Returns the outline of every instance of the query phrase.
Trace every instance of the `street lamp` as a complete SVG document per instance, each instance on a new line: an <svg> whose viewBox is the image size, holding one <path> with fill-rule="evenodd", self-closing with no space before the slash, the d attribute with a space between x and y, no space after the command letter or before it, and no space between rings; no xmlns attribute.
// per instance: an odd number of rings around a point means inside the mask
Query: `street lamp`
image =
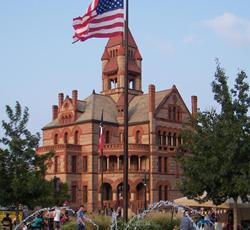
<svg viewBox="0 0 250 230"><path fill-rule="evenodd" d="M55 176L54 177L53 181L54 183L54 198L56 198L56 194L60 192L60 178L59 178Z"/></svg>
<svg viewBox="0 0 250 230"><path fill-rule="evenodd" d="M145 169L143 182L144 188L144 210L148 209L147 208L147 187L148 181L146 171Z"/></svg>

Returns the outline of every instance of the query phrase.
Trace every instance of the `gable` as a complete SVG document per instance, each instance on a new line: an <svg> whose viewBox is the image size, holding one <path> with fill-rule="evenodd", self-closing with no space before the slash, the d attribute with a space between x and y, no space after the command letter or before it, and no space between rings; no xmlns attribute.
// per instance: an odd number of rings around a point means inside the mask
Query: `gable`
<svg viewBox="0 0 250 230"><path fill-rule="evenodd" d="M185 103L177 90L172 90L172 92L164 98L156 109L155 114L155 118L158 119L175 122L185 122L190 117L190 113Z"/></svg>

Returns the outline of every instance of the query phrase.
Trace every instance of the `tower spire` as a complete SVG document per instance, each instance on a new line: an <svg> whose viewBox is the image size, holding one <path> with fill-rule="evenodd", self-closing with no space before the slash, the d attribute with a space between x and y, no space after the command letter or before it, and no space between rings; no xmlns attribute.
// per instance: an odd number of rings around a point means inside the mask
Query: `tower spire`
<svg viewBox="0 0 250 230"><path fill-rule="evenodd" d="M102 94L111 96L117 102L122 94L124 93L125 87L125 48L124 39L122 35L110 38L104 50L102 57ZM142 58L140 52L134 39L129 29L128 32L128 80L129 86L128 93L130 97L134 95L142 95L141 76L142 72L141 67Z"/></svg>

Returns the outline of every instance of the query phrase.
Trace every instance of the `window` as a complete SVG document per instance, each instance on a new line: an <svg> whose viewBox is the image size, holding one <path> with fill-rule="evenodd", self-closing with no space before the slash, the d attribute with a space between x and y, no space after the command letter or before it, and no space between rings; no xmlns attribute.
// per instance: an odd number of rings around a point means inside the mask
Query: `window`
<svg viewBox="0 0 250 230"><path fill-rule="evenodd" d="M54 144L57 145L58 143L58 134L55 134L54 137Z"/></svg>
<svg viewBox="0 0 250 230"><path fill-rule="evenodd" d="M166 156L164 159L164 172L167 173L168 171L168 159Z"/></svg>
<svg viewBox="0 0 250 230"><path fill-rule="evenodd" d="M181 121L181 112L179 107L178 106L177 113L177 121Z"/></svg>
<svg viewBox="0 0 250 230"><path fill-rule="evenodd" d="M75 131L74 136L74 144L79 144L79 131Z"/></svg>
<svg viewBox="0 0 250 230"><path fill-rule="evenodd" d="M133 155L132 157L131 155L130 162L130 169L136 171L139 169L138 165L139 167L138 156Z"/></svg>
<svg viewBox="0 0 250 230"><path fill-rule="evenodd" d="M88 187L87 186L83 186L83 203L87 203L88 201Z"/></svg>
<svg viewBox="0 0 250 230"><path fill-rule="evenodd" d="M162 186L160 184L159 189L158 193L159 191L159 201L163 200L162 199Z"/></svg>
<svg viewBox="0 0 250 230"><path fill-rule="evenodd" d="M173 138L173 146L176 146L177 142L176 133L174 133Z"/></svg>
<svg viewBox="0 0 250 230"><path fill-rule="evenodd" d="M135 89L135 80L130 80L129 83L129 89Z"/></svg>
<svg viewBox="0 0 250 230"><path fill-rule="evenodd" d="M166 132L163 132L163 145L166 145Z"/></svg>
<svg viewBox="0 0 250 230"><path fill-rule="evenodd" d="M162 157L158 157L158 172L161 172L162 170Z"/></svg>
<svg viewBox="0 0 250 230"><path fill-rule="evenodd" d="M168 110L168 116L169 120L176 121L180 121L181 119L181 110L179 106L177 106L169 105Z"/></svg>
<svg viewBox="0 0 250 230"><path fill-rule="evenodd" d="M172 145L171 140L172 139L171 136L171 132L169 132L168 135L168 145L171 146Z"/></svg>
<svg viewBox="0 0 250 230"><path fill-rule="evenodd" d="M168 186L166 186L168 185L164 186L164 200L167 201L168 199Z"/></svg>
<svg viewBox="0 0 250 230"><path fill-rule="evenodd" d="M53 163L55 163L54 167L56 167L54 169L55 173L59 172L59 170L57 169L59 169L58 165L59 161L59 156L55 156L54 160L55 158L55 162Z"/></svg>
<svg viewBox="0 0 250 230"><path fill-rule="evenodd" d="M76 159L77 159L75 155L73 156L71 156L71 171L72 173L76 173L76 168L77 164L75 163L77 163Z"/></svg>
<svg viewBox="0 0 250 230"><path fill-rule="evenodd" d="M122 143L123 143L124 139L123 141L123 133L121 131L119 134L119 142Z"/></svg>
<svg viewBox="0 0 250 230"><path fill-rule="evenodd" d="M136 141L136 144L140 144L141 142L141 134L139 130L137 131L136 132L136 139L135 137Z"/></svg>
<svg viewBox="0 0 250 230"><path fill-rule="evenodd" d="M177 107L173 106L173 120L176 121L176 108Z"/></svg>
<svg viewBox="0 0 250 230"><path fill-rule="evenodd" d="M83 172L87 172L88 170L88 160L87 156L83 156Z"/></svg>
<svg viewBox="0 0 250 230"><path fill-rule="evenodd" d="M76 203L76 193L77 189L76 185L72 185L71 188L71 201L74 203Z"/></svg>
<svg viewBox="0 0 250 230"><path fill-rule="evenodd" d="M163 144L161 142L161 133L162 132L158 131L157 136L157 144L159 145Z"/></svg>
<svg viewBox="0 0 250 230"><path fill-rule="evenodd" d="M106 144L110 143L110 132L108 131L106 131L105 136L105 142Z"/></svg>
<svg viewBox="0 0 250 230"><path fill-rule="evenodd" d="M64 144L68 144L68 133L66 133L68 132L64 133Z"/></svg>

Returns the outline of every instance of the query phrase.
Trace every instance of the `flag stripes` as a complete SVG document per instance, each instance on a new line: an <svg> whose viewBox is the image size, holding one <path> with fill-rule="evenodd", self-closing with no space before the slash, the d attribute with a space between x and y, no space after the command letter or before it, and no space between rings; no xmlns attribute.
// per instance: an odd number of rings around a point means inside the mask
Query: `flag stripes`
<svg viewBox="0 0 250 230"><path fill-rule="evenodd" d="M90 38L95 37L110 37L119 35L124 32L124 17L123 0L94 0L87 10L83 17L77 17L73 19L73 26L75 30L75 33L73 37L73 42L80 41L84 41Z"/></svg>

